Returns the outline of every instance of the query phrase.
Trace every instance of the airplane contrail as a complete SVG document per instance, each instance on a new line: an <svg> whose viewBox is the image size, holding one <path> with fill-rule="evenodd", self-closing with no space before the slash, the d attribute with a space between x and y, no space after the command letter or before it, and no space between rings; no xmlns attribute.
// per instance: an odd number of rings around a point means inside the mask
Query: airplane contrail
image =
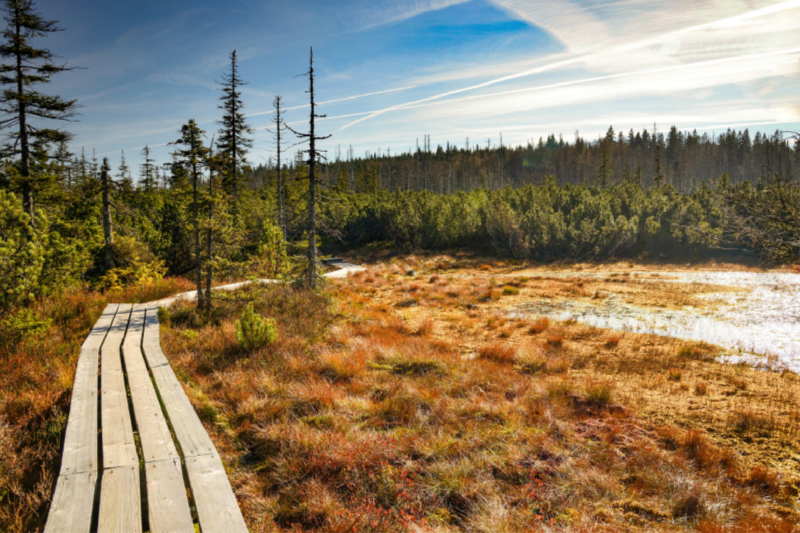
<svg viewBox="0 0 800 533"><path fill-rule="evenodd" d="M342 119L343 118L351 118L351 117L368 115L374 111L365 111L367 112L363 112L341 115L320 117L318 120L320 121ZM285 123L287 125L293 125L304 124L308 123L308 119L301 120ZM271 126L262 126L264 127L254 128L254 130L259 131L263 130L268 131L274 131Z"/></svg>
<svg viewBox="0 0 800 533"><path fill-rule="evenodd" d="M422 99L393 106L380 110L343 126L333 133L342 131L362 122L391 111L406 108L447 97L453 95L528 76L579 63L596 56L626 51L651 45L683 34L708 28L758 17L800 7L800 0L788 0L775 5L751 11L716 21L686 28L658 36L615 47L609 51L586 54L548 64L518 73L497 78L475 85L450 91Z"/></svg>
<svg viewBox="0 0 800 533"><path fill-rule="evenodd" d="M624 73L599 76L518 89L464 97L447 100L447 104L458 102L535 91L571 86L613 79L686 69L701 66L706 66L766 57L800 53L800 48L793 48L784 50L751 54L696 62ZM434 101L419 104L403 106L403 110L434 105ZM359 113L365 115L370 113Z"/></svg>
<svg viewBox="0 0 800 533"><path fill-rule="evenodd" d="M371 96L411 89L417 86L409 86L407 87L398 88L337 99L317 103L317 105L321 105ZM373 111L364 112L332 117L326 117L331 120L341 118L347 118L366 115ZM274 113L274 109L270 111L250 114L244 116L250 117ZM306 108L308 104L304 105L285 108L282 111ZM153 130L156 132L174 130L174 128L163 128L159 130ZM153 147L167 146L168 142L157 145L147 145ZM98 155L100 156L109 155L117 153L116 151ZM255 130L268 130L269 127L262 127L260 128L255 128ZM130 151L143 149L143 147L126 149ZM198 124L205 124L210 123L209 121L205 121ZM299 124L304 122L302 121L289 124ZM138 137L144 134L137 134Z"/></svg>
<svg viewBox="0 0 800 533"><path fill-rule="evenodd" d="M381 91L348 97L319 102L315 105L321 105L344 101L356 99L371 96L406 90L415 88L417 86L407 86L409 87L404 87ZM274 109L269 111L249 114L245 117L251 117L275 113ZM281 109L285 111L306 108L310 104L306 104L302 105L296 106Z"/></svg>

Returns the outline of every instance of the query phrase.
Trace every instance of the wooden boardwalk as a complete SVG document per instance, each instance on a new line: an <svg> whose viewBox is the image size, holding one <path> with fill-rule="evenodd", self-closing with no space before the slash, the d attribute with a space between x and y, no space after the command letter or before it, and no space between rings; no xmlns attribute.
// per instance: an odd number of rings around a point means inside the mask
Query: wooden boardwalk
<svg viewBox="0 0 800 533"><path fill-rule="evenodd" d="M217 451L161 350L157 309L179 300L192 300L197 292L193 291L148 304L109 304L83 344L77 366L59 476L44 533L142 533L195 533L197 524L202 533L246 533L247 529ZM365 269L336 258L328 263L340 268L324 277L339 278ZM214 288L218 290L236 290L250 281ZM278 283L274 280L259 280L260 283Z"/></svg>
<svg viewBox="0 0 800 533"><path fill-rule="evenodd" d="M239 533L247 530L223 466L214 446L160 348L157 304L112 304L107 306L82 347L77 367L64 445L61 468L44 533L69 533L108 532L195 533L195 521L203 533Z"/></svg>

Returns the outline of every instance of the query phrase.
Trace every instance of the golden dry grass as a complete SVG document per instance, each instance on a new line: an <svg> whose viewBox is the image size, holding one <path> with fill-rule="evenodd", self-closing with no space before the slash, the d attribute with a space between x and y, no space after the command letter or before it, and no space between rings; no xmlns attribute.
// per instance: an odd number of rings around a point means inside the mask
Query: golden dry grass
<svg viewBox="0 0 800 533"><path fill-rule="evenodd" d="M516 302L543 297L602 297L619 287L647 292L634 283L597 280L572 288L495 261L410 256L386 261L357 276L331 284L330 299L281 286L245 291L219 307L214 324L194 326L200 335L184 335L191 312L174 308L172 323L162 326L163 347L227 464L240 503L252 531L429 531L701 531L706 532L795 531L800 420L797 399L800 383L794 373L774 374L714 362L715 347L647 335L621 334L570 323L508 317L506 310ZM280 341L268 348L248 354L236 345L233 329L237 308L253 298L259 311L278 320ZM706 288L696 287L676 296L657 285L650 292L667 305L679 305Z"/></svg>

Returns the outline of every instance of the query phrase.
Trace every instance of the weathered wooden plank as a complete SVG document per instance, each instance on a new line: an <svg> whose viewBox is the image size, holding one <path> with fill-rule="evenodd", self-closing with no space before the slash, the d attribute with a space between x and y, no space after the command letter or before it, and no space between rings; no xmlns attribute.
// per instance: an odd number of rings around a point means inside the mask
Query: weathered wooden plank
<svg viewBox="0 0 800 533"><path fill-rule="evenodd" d="M178 454L171 435L154 387L143 358L141 346L146 308L143 304L134 307L129 326L122 349L136 424L138 431L145 462L160 461L180 458Z"/></svg>
<svg viewBox="0 0 800 533"><path fill-rule="evenodd" d="M136 450L121 357L121 347L130 316L132 306L128 304L121 304L101 351L101 416L103 469L110 469L123 466L138 465L139 460Z"/></svg>
<svg viewBox="0 0 800 533"><path fill-rule="evenodd" d="M118 308L118 304L109 304L105 309L82 346L76 370L61 462L61 475L97 471L99 467L98 462L97 438L98 386L98 371L99 351L103 341L111 325Z"/></svg>
<svg viewBox="0 0 800 533"><path fill-rule="evenodd" d="M205 532L214 532L247 533L247 528L223 466L218 455L214 454L185 458L186 466L201 530Z"/></svg>
<svg viewBox="0 0 800 533"><path fill-rule="evenodd" d="M147 309L147 313L145 321L145 328L142 345L148 365L151 369L169 364L160 347L160 340L158 316L158 306L149 305Z"/></svg>
<svg viewBox="0 0 800 533"><path fill-rule="evenodd" d="M140 493L139 464L131 466L123 466L115 468L107 468L103 470L99 508L98 533L142 533L142 513Z"/></svg>
<svg viewBox="0 0 800 533"><path fill-rule="evenodd" d="M148 500L151 533L172 532L195 533L181 468L180 460L143 357L141 345L144 329L146 305L136 305L133 310L122 350L135 419L145 463L145 475Z"/></svg>
<svg viewBox="0 0 800 533"><path fill-rule="evenodd" d="M194 533L194 529L181 467L180 458L145 463L145 471L148 501L150 533Z"/></svg>
<svg viewBox="0 0 800 533"><path fill-rule="evenodd" d="M216 453L215 447L193 407L182 388L170 366L160 366L152 369L152 374L184 458L201 455Z"/></svg>
<svg viewBox="0 0 800 533"><path fill-rule="evenodd" d="M144 353L160 396L184 458L200 455L215 454L216 450L202 423L182 388L169 364L158 364L162 360L166 361L158 343L158 325L156 308L148 308L145 334L150 336L150 342L143 345Z"/></svg>
<svg viewBox="0 0 800 533"><path fill-rule="evenodd" d="M91 471L80 473L61 475L58 480L45 527L44 533L89 533L97 485L97 471Z"/></svg>
<svg viewBox="0 0 800 533"><path fill-rule="evenodd" d="M152 375L184 458L201 530L207 532L247 533L247 529L224 469L214 446L176 377L169 364L159 364L160 360L166 361L158 342L158 331L157 308L151 305L148 309L145 331L145 338L150 341L143 344L145 358L149 364Z"/></svg>

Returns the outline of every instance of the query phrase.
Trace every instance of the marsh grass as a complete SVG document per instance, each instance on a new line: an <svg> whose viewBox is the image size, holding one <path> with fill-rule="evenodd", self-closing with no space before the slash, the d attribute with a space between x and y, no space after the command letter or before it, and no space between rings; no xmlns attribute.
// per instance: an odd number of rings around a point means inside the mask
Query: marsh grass
<svg viewBox="0 0 800 533"><path fill-rule="evenodd" d="M229 476L251 530L332 533L350 531L394 532L601 531L792 531L798 518L793 497L797 468L790 458L798 443L798 382L793 376L725 366L713 361L716 348L647 335L615 333L570 322L530 321L508 317L506 311L522 298L541 296L590 298L598 291L643 299L642 286L620 266L620 276L570 283L527 272L520 265L433 255L375 265L365 276L332 282L328 299L296 293L260 294L261 314L275 318L282 335L271 349L247 354L228 350L239 298L253 300L237 294L216 324L175 324L162 330L164 350L187 387L204 393L189 395L198 410L213 406L205 421L229 469ZM736 428L735 413L749 410L775 419L768 433L757 423L743 432ZM691 299L691 295L669 296L659 288L664 305ZM187 338L181 331L197 328L198 339ZM416 275L411 284L402 273L411 267ZM524 292L503 295L504 287L522 288ZM681 381L667 380L670 371L681 372ZM737 390L730 378L743 380L748 386ZM371 277L386 283L375 293ZM411 293L418 301L404 306Z"/></svg>

